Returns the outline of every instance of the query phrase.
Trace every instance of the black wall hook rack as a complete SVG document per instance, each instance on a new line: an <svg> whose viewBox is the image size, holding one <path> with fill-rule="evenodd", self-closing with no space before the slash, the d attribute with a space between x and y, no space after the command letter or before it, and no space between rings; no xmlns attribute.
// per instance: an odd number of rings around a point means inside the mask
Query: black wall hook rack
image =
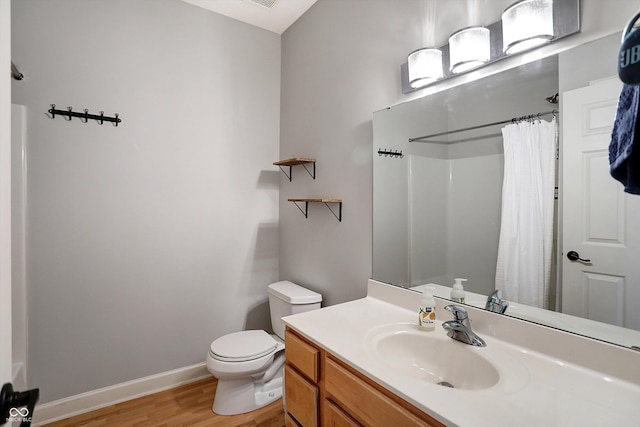
<svg viewBox="0 0 640 427"><path fill-rule="evenodd" d="M404 156L402 150L392 150L388 149L384 148L386 149L379 149L378 151L378 155L387 157L387 156L399 158L403 158Z"/></svg>
<svg viewBox="0 0 640 427"><path fill-rule="evenodd" d="M51 108L47 111L51 114L51 118L54 119L58 115L63 117L67 120L70 121L72 117L76 117L81 119L85 124L90 119L98 121L101 126L105 122L110 122L114 123L116 127L123 121L119 117L119 113L115 113L114 117L105 116L104 111L100 111L100 115L92 114L88 114L88 109L84 109L82 113L81 112L73 111L73 107L67 107L67 110L63 110L57 109L55 104L51 104Z"/></svg>

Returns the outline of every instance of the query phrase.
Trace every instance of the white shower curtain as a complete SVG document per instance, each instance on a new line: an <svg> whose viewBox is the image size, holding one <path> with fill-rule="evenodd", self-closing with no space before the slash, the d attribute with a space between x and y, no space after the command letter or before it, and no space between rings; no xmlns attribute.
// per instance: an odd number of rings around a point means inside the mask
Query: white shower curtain
<svg viewBox="0 0 640 427"><path fill-rule="evenodd" d="M502 195L502 213L496 273L496 288L503 291L505 299L542 308L548 308L553 231L556 143L557 145L556 118L549 122L543 120L527 121L507 125L502 129L504 148L504 177Z"/></svg>

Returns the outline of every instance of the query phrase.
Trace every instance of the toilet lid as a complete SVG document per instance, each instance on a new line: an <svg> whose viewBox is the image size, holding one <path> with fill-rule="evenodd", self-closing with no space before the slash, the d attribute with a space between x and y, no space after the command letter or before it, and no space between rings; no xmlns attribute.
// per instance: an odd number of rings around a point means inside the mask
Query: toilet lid
<svg viewBox="0 0 640 427"><path fill-rule="evenodd" d="M211 352L214 357L224 360L243 361L256 359L267 355L275 350L277 346L277 342L268 334L262 330L248 330L229 334L221 337L213 341L210 347Z"/></svg>

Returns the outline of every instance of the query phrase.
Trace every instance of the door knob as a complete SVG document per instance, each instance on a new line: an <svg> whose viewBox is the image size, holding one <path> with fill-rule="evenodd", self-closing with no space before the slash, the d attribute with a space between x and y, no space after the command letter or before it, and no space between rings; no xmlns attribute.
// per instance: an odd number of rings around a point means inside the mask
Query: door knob
<svg viewBox="0 0 640 427"><path fill-rule="evenodd" d="M569 251L567 254L567 258L572 261L578 261L586 263L590 263L592 261L589 259L584 259L580 258L580 254L575 251Z"/></svg>

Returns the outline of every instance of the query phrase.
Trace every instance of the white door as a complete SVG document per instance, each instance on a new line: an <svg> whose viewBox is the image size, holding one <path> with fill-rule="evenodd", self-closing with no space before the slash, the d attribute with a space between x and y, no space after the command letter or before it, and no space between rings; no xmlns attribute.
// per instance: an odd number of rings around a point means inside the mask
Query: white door
<svg viewBox="0 0 640 427"><path fill-rule="evenodd" d="M622 185L609 175L608 148L618 100L622 85L616 77L597 82L589 86L564 93L561 100L563 125L562 154L562 239L562 312L607 323L640 330L640 201L640 197L624 193ZM567 254L573 250L582 258L590 261L570 261Z"/></svg>

